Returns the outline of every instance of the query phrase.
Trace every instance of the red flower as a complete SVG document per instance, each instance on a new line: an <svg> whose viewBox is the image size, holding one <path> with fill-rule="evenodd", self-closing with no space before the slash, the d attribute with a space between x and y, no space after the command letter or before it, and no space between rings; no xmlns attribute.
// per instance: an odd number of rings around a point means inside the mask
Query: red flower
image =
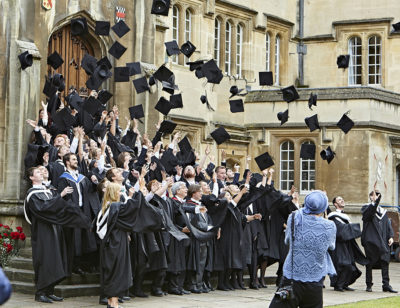
<svg viewBox="0 0 400 308"><path fill-rule="evenodd" d="M23 232L23 228L21 227L16 227L17 231L19 232Z"/></svg>
<svg viewBox="0 0 400 308"><path fill-rule="evenodd" d="M6 247L7 247L7 245L4 241L3 243L3 246Z"/></svg>
<svg viewBox="0 0 400 308"><path fill-rule="evenodd" d="M4 238L5 237L8 237L8 234L7 233L3 233Z"/></svg>
<svg viewBox="0 0 400 308"><path fill-rule="evenodd" d="M2 226L6 229L7 229L11 228L7 225L4 225Z"/></svg>
<svg viewBox="0 0 400 308"><path fill-rule="evenodd" d="M2 236L0 232L0 239L2 239Z"/></svg>
<svg viewBox="0 0 400 308"><path fill-rule="evenodd" d="M0 227L2 227L4 225L0 223Z"/></svg>
<svg viewBox="0 0 400 308"><path fill-rule="evenodd" d="M18 232L11 232L11 238L15 240L15 239L19 239L20 235Z"/></svg>
<svg viewBox="0 0 400 308"><path fill-rule="evenodd" d="M24 233L20 233L19 238L21 238L19 239L23 241L27 238L26 237Z"/></svg>
<svg viewBox="0 0 400 308"><path fill-rule="evenodd" d="M7 244L7 253L11 252L13 250L13 246L11 244Z"/></svg>

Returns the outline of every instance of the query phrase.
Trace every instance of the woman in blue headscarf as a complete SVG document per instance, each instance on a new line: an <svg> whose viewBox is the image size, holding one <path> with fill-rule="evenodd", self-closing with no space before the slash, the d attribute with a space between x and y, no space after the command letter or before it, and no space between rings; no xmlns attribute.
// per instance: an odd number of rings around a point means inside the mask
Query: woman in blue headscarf
<svg viewBox="0 0 400 308"><path fill-rule="evenodd" d="M292 285L294 297L289 299L284 298L287 292L277 292L272 301L269 307L323 307L323 282L326 275L335 275L336 272L327 249L335 249L336 227L333 222L322 217L328 206L328 198L324 192L316 190L307 195L304 202L304 207L299 210L292 213L288 219L285 238L285 243L290 245L290 249L285 261L283 269L283 274L284 278L281 286L285 286ZM292 217L294 214L294 243L292 240Z"/></svg>

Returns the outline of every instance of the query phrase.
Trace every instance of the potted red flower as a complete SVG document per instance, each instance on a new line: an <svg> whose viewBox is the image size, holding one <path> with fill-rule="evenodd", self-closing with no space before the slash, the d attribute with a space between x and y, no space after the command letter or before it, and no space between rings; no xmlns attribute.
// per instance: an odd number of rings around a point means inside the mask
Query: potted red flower
<svg viewBox="0 0 400 308"><path fill-rule="evenodd" d="M20 245L19 244L20 241L24 241L26 237L23 231L23 227L18 226L15 231L7 225L0 224L0 266L3 267L7 266L11 258L18 255Z"/></svg>

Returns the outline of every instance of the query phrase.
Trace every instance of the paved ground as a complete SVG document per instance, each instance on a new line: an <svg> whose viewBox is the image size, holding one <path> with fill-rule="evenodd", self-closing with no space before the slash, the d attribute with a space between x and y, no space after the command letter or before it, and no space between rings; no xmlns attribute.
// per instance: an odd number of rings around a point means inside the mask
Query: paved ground
<svg viewBox="0 0 400 308"><path fill-rule="evenodd" d="M170 308L174 307L179 308L205 308L211 306L221 308L233 308L246 307L263 308L267 307L273 296L275 289L272 285L265 289L260 289L259 291L251 290L223 292L224 291L216 291L206 294L182 296L169 295L161 298L154 297L150 297L146 299L134 299L121 305L125 308L136 307L144 308L157 307ZM380 281L381 281L380 271L374 269L373 274L375 283L372 294L365 292L364 273L352 287L357 291L343 293L335 292L332 288L328 287L324 290L324 306L354 302L364 300L375 299L384 297L393 296L393 294L382 292ZM48 307L51 305L45 304L40 304L34 301L32 296L28 295L15 293L7 304L2 306L7 308L26 307L32 308L41 307ZM98 304L98 297L79 297L75 298L68 298L62 303L52 305L55 307L100 307ZM390 272L391 284L396 290L400 290L400 263L392 263L390 265ZM275 268L266 273L274 273ZM329 278L325 284L329 286Z"/></svg>

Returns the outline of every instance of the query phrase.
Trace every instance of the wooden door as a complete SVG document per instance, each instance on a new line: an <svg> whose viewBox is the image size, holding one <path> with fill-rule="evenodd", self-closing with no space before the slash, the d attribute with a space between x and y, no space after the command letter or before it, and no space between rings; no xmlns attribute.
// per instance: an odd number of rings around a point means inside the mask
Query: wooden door
<svg viewBox="0 0 400 308"><path fill-rule="evenodd" d="M86 89L86 85L85 84L89 77L81 66L80 66L83 56L87 53L94 56L93 48L89 43L77 36L72 36L70 25L68 25L54 33L53 33L49 41L48 50L48 55L49 55L56 51L60 54L64 61L64 62L56 71L48 64L48 74L61 73L65 79L65 88L67 93L70 86L75 86L78 91L82 87Z"/></svg>

